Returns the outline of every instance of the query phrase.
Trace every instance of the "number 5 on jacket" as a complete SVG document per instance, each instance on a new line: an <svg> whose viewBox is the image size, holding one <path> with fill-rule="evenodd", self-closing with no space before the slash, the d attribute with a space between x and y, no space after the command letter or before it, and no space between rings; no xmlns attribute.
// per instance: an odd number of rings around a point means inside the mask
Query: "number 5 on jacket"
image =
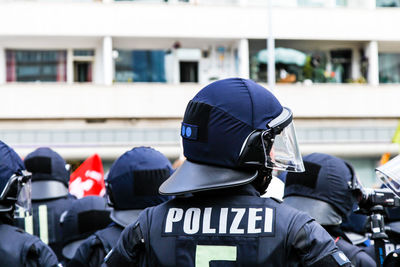
<svg viewBox="0 0 400 267"><path fill-rule="evenodd" d="M237 259L237 250L236 246L229 246L207 245L197 245L196 247L195 264L196 267L209 267L209 263L214 260L217 261L236 261Z"/></svg>

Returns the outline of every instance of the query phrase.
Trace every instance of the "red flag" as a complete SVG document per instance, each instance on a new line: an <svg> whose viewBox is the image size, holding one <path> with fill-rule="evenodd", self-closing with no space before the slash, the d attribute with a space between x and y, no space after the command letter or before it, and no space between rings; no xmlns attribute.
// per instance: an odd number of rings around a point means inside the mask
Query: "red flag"
<svg viewBox="0 0 400 267"><path fill-rule="evenodd" d="M72 173L70 178L69 189L70 193L76 196L77 198L81 198L86 196L93 195L103 196L105 192L104 174L103 167L101 159L97 153L88 158Z"/></svg>

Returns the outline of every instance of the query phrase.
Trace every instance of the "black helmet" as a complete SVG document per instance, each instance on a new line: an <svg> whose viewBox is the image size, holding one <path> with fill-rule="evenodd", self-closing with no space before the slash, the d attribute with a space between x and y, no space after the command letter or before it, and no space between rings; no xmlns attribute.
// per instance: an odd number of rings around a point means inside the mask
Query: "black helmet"
<svg viewBox="0 0 400 267"><path fill-rule="evenodd" d="M0 212L10 212L14 210L15 204L22 209L29 212L31 208L30 201L30 183L31 177L30 173L26 171L23 163L21 159L12 148L11 148L0 140Z"/></svg>
<svg viewBox="0 0 400 267"><path fill-rule="evenodd" d="M296 171L302 171L303 167L295 136L292 120L292 114L290 110L281 106L273 94L253 81L239 78L232 78L214 82L204 88L188 103L181 127L184 155L187 159L182 165L159 189L162 194L171 195L236 186L252 182L258 175L258 170L265 167Z"/></svg>
<svg viewBox="0 0 400 267"><path fill-rule="evenodd" d="M58 153L47 147L41 147L27 155L24 161L27 170L32 173L32 199L35 200L49 199L62 197L68 195L68 186L70 175L68 166L63 158Z"/></svg>
<svg viewBox="0 0 400 267"><path fill-rule="evenodd" d="M286 178L284 196L284 202L300 210L305 211L315 218L320 224L327 225L337 225L341 223L343 218L347 218L356 206L360 194L361 186L356 176L352 166L347 162L341 159L331 155L320 153L313 153L302 158L304 159L305 173L287 173Z"/></svg>

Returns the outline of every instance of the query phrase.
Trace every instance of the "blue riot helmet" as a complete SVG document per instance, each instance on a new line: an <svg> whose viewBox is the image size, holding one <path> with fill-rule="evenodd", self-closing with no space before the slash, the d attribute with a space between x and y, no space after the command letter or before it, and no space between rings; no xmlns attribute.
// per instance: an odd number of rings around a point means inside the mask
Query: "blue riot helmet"
<svg viewBox="0 0 400 267"><path fill-rule="evenodd" d="M60 218L60 223L64 246L62 250L62 254L65 258L70 259L73 257L78 248L85 240L88 237L98 230L102 229L108 226L111 222L109 217L110 211L104 198L97 196L88 196L74 201L69 209L62 214Z"/></svg>
<svg viewBox="0 0 400 267"><path fill-rule="evenodd" d="M341 159L331 155L320 153L313 153L302 158L304 159L305 173L287 173L284 194L284 202L289 205L298 209L306 212L316 219L316 221L323 225L337 225L341 224L343 219L348 217L360 199L362 187L351 165L347 162Z"/></svg>
<svg viewBox="0 0 400 267"><path fill-rule="evenodd" d="M282 107L278 100L265 88L250 80L238 78L231 78L214 82L204 88L188 103L181 127L181 132L184 154L187 159L166 182L162 184L159 190L161 194L172 195L237 186L253 182L258 177L271 177L271 169L277 169L297 172L304 170L301 155L298 148L294 127L292 121L292 113L288 108ZM269 181L260 186L259 191L265 191Z"/></svg>
<svg viewBox="0 0 400 267"><path fill-rule="evenodd" d="M63 158L58 153L47 147L41 147L27 155L24 161L26 167L32 174L32 200L45 200L58 198L68 196L68 186L70 175L68 166Z"/></svg>
<svg viewBox="0 0 400 267"><path fill-rule="evenodd" d="M113 207L110 215L112 220L123 227L135 221L142 210L148 207L155 206L171 198L170 197L159 195L158 190L159 186L174 172L170 162L161 152L149 147L138 147L126 152L117 159L111 167L106 180L106 188L109 205Z"/></svg>
<svg viewBox="0 0 400 267"><path fill-rule="evenodd" d="M387 187L393 191L396 195L400 197L400 155L399 155L394 158L390 160L385 164L375 169L378 179Z"/></svg>
<svg viewBox="0 0 400 267"><path fill-rule="evenodd" d="M28 215L31 213L31 174L25 170L23 162L13 149L1 141L0 142L0 213L11 213L15 210L16 217Z"/></svg>

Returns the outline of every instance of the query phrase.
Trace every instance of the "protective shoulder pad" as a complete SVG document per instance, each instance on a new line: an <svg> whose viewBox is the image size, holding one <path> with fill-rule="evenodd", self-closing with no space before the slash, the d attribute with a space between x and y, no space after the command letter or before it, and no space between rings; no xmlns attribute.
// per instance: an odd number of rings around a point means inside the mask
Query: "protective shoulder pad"
<svg viewBox="0 0 400 267"><path fill-rule="evenodd" d="M324 257L311 265L310 267L320 267L341 266L349 267L351 266L351 262L350 261L345 254L341 251L337 251L333 253Z"/></svg>

